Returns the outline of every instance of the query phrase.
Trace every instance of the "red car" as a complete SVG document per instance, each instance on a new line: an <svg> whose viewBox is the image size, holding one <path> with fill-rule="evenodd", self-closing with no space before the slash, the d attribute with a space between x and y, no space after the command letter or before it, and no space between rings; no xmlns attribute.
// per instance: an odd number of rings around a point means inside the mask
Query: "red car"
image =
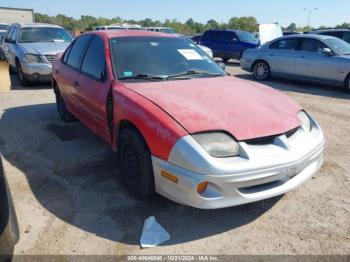
<svg viewBox="0 0 350 262"><path fill-rule="evenodd" d="M53 65L53 85L60 117L65 121L78 119L110 145L113 150L117 150L122 174L128 189L138 197L148 197L156 192L175 201L198 208L209 209L227 207L260 200L283 194L297 187L313 175L321 166L325 140L322 132L316 121L295 102L282 93L262 85L230 76L213 60L194 44L176 35L142 31L127 30L123 31L102 31L86 33L75 40L60 58Z"/></svg>

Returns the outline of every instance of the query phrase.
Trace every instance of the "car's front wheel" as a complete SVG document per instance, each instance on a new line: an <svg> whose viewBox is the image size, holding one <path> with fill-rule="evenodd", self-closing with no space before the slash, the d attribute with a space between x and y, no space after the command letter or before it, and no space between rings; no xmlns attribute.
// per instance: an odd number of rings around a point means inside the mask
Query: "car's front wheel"
<svg viewBox="0 0 350 262"><path fill-rule="evenodd" d="M155 194L155 188L154 177L151 158L151 154L143 138L138 131L133 128L126 128L121 131L118 141L118 151L119 163L123 179L130 193L139 198L143 198L151 196Z"/></svg>
<svg viewBox="0 0 350 262"><path fill-rule="evenodd" d="M19 61L16 61L16 68L18 80L23 87L27 87L30 86L31 82L26 78L22 70L22 67Z"/></svg>
<svg viewBox="0 0 350 262"><path fill-rule="evenodd" d="M252 70L254 78L257 80L262 81L267 80L270 76L270 68L268 64L264 61L259 61L255 63Z"/></svg>
<svg viewBox="0 0 350 262"><path fill-rule="evenodd" d="M345 87L344 85L345 91L345 92L350 93L350 74L349 74L346 79L345 82Z"/></svg>
<svg viewBox="0 0 350 262"><path fill-rule="evenodd" d="M71 122L75 120L75 117L70 113L66 107L64 99L60 93L58 93L60 92L56 93L56 102L58 113L61 119L65 122Z"/></svg>

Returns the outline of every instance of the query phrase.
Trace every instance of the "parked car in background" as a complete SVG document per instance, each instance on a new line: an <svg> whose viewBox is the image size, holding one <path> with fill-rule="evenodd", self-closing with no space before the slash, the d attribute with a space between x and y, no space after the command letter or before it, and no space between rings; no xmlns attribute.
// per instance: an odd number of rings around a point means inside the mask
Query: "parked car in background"
<svg viewBox="0 0 350 262"><path fill-rule="evenodd" d="M200 44L209 48L213 51L213 56L216 57L222 58L223 61L226 62L231 59L240 59L244 51L251 48L258 48L259 42L251 33L243 31L233 30L207 30L203 35L200 41Z"/></svg>
<svg viewBox="0 0 350 262"><path fill-rule="evenodd" d="M0 24L0 60L4 60L5 58L2 48L3 44L4 44L5 36L6 33L10 25L9 24L1 23Z"/></svg>
<svg viewBox="0 0 350 262"><path fill-rule="evenodd" d="M172 34L176 34L177 33L176 30L172 29L173 28L161 27L145 27L144 29L148 31L159 32Z"/></svg>
<svg viewBox="0 0 350 262"><path fill-rule="evenodd" d="M192 41L196 42L194 43L200 44L200 41L202 37L202 34L198 34L190 37Z"/></svg>
<svg viewBox="0 0 350 262"><path fill-rule="evenodd" d="M302 32L292 31L284 31L283 34L283 36L293 35L304 34Z"/></svg>
<svg viewBox="0 0 350 262"><path fill-rule="evenodd" d="M106 26L98 26L93 29L97 31L102 30L145 30L139 25L132 24L128 24L122 23L124 24L114 24Z"/></svg>
<svg viewBox="0 0 350 262"><path fill-rule="evenodd" d="M211 49L209 48L196 43L191 39L192 38L184 35L179 34L177 35L185 39L191 43L196 45L204 51L209 57L213 58L213 53Z"/></svg>
<svg viewBox="0 0 350 262"><path fill-rule="evenodd" d="M324 35L336 37L343 40L348 43L350 43L350 29L326 29L324 30L315 30L308 33L311 34Z"/></svg>
<svg viewBox="0 0 350 262"><path fill-rule="evenodd" d="M7 61L12 70L16 71L18 76L19 81L23 86L27 86L34 81L43 81L47 82L51 81L52 65L58 54L63 52L73 40L73 38L70 33L63 28L55 25L34 23L35 24L13 24L8 30L5 37L5 43L3 46L3 50Z"/></svg>
<svg viewBox="0 0 350 262"><path fill-rule="evenodd" d="M64 122L77 118L110 145L118 154L121 174L129 191L139 197L151 196L156 192L172 200L201 209L212 209L233 206L273 197L293 190L315 174L323 163L324 136L316 121L288 96L272 88L228 75L197 46L176 35L142 31L95 31L80 36L54 64L52 87L56 97L58 113Z"/></svg>
<svg viewBox="0 0 350 262"><path fill-rule="evenodd" d="M274 76L333 84L343 86L346 91L350 92L350 45L344 41L331 36L313 35L296 35L283 37L268 43L260 48L255 50L247 50L244 54L241 60L241 67L245 70L253 73L254 77L258 80L265 80L272 76Z"/></svg>
<svg viewBox="0 0 350 262"><path fill-rule="evenodd" d="M17 220L15 211L12 200L10 191L6 180L5 173L3 167L1 157L0 153L0 261L9 261L6 259L10 259L13 254L14 248L19 239L19 233Z"/></svg>

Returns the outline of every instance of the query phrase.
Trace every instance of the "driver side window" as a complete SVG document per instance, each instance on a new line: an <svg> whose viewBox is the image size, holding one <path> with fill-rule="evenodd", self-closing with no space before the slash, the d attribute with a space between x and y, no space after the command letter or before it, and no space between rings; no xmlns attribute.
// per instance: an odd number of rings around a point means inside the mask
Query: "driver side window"
<svg viewBox="0 0 350 262"><path fill-rule="evenodd" d="M323 43L317 40L313 39L303 39L301 45L301 49L299 50L309 52L321 53L322 49L326 47Z"/></svg>

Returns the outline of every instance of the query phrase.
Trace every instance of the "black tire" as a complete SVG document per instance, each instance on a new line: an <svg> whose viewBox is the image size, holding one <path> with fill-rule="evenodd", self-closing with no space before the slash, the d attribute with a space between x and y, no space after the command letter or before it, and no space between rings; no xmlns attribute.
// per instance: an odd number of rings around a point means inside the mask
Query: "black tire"
<svg viewBox="0 0 350 262"><path fill-rule="evenodd" d="M349 74L346 79L345 82L344 86L344 90L346 93L350 93L350 74Z"/></svg>
<svg viewBox="0 0 350 262"><path fill-rule="evenodd" d="M12 66L9 66L9 74L12 75L16 74L16 72Z"/></svg>
<svg viewBox="0 0 350 262"><path fill-rule="evenodd" d="M222 58L223 62L227 63L230 59L231 58Z"/></svg>
<svg viewBox="0 0 350 262"><path fill-rule="evenodd" d="M19 61L17 59L16 63L16 67L17 75L18 80L23 87L27 87L31 85L31 82L28 80L26 78L23 73L21 65Z"/></svg>
<svg viewBox="0 0 350 262"><path fill-rule="evenodd" d="M59 92L57 93L56 94L56 100L57 110L60 117L64 122L71 122L77 119L70 113L66 107L65 102L63 98Z"/></svg>
<svg viewBox="0 0 350 262"><path fill-rule="evenodd" d="M129 192L138 198L144 198L149 197L155 194L155 187L153 170L151 158L151 154L143 138L138 131L132 128L126 128L121 131L119 138L118 148L118 152L119 164L122 176L125 183Z"/></svg>
<svg viewBox="0 0 350 262"><path fill-rule="evenodd" d="M271 74L269 65L264 61L258 61L253 65L252 70L252 72L255 79L259 81L264 81L268 79L269 79Z"/></svg>

